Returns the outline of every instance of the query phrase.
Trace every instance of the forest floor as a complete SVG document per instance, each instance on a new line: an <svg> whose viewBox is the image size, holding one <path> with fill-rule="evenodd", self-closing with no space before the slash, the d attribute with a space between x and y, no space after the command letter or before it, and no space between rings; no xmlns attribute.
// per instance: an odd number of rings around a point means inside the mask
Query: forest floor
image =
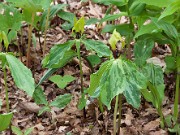
<svg viewBox="0 0 180 135"><path fill-rule="evenodd" d="M65 109L52 108L51 112L38 116L37 114L41 107L35 104L32 98L28 97L23 91L18 90L11 77L8 71L8 80L9 96L11 109L14 113L12 124L24 130L30 127L34 127L32 135L80 135L111 135L113 132L113 116L114 102L113 100L111 110L105 110L103 114L99 111L97 101L88 100L88 104L86 108L87 115L85 119L83 116L83 111L78 110L77 106L80 96L80 83L79 68L77 59L73 59L73 61L57 71L56 74L63 75L71 75L77 78L64 89L61 89L51 82L47 80L41 85L45 91L48 101L54 100L56 96L66 93L70 93L74 96L72 100ZM124 98L122 109L121 135L168 135L167 129L160 129L160 118L155 108L149 103L142 99L142 103L139 109L135 109L127 103ZM82 3L75 0L59 0L60 3L65 3L69 4L67 11L75 13L78 17L83 16L90 18L94 17L99 19L103 17L107 8L106 6L99 5L89 2ZM69 39L72 31L65 31L61 29L62 20L56 18L51 23L52 27L48 30L47 37L47 52L48 54L51 47L56 44L63 43ZM36 84L47 70L42 68L41 61L43 57L41 52L40 45L37 38L37 46L31 48L31 68L36 82ZM169 75L165 75L165 85L166 83L165 98L163 104L163 111L164 115L172 114L174 89L174 74ZM90 38L103 41L106 44L110 34L101 34L99 28L95 25L90 25L86 30L87 37ZM163 65L163 56L165 53L169 53L167 47L155 47L153 50L153 58ZM91 72L85 61L83 61L84 85L86 89L89 85ZM5 97L3 75L0 69L0 96L3 100L3 105L0 112L5 112ZM27 42L27 27L24 27L23 32L23 36L24 44L20 46L26 46ZM17 48L11 47L10 48L13 52ZM42 45L44 41L43 37L40 40ZM26 58L24 54L23 61L25 64ZM81 53L85 53L84 48L83 47ZM3 132L2 134L8 134L8 132ZM94 69L98 69L97 65ZM126 20L125 18L121 22Z"/></svg>

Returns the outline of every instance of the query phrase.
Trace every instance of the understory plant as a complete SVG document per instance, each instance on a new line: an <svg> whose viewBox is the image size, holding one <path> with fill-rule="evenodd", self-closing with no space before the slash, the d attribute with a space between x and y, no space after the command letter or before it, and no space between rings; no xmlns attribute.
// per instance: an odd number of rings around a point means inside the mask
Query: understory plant
<svg viewBox="0 0 180 135"><path fill-rule="evenodd" d="M35 89L35 86L34 79L33 79L31 71L18 60L12 53L8 53L0 52L0 56L1 68L3 72L4 76L4 88L5 92L6 108L6 113L2 114L0 114L0 120L1 122L0 127L0 131L6 130L9 126L11 122L11 120L13 116L13 112L10 111L10 105L8 93L7 75L7 70L10 70L12 76L17 87L20 89L24 90L27 94L27 95L32 96ZM8 48L8 45L7 46Z"/></svg>
<svg viewBox="0 0 180 135"><path fill-rule="evenodd" d="M49 68L49 69L45 75L44 75L40 81L37 86L39 85L46 79L56 71L57 69L62 67L67 63L72 60L73 57L78 57L79 61L80 78L81 82L81 91L82 95L86 94L85 93L83 85L83 76L82 65L81 50L81 46L83 45L85 46L87 50L91 50L96 52L99 57L108 56L110 56L111 52L108 46L101 42L90 39L86 39L84 33L84 29L85 21L84 17L82 17L78 20L77 21L75 17L74 20L74 26L72 29L72 34L74 38L73 40L69 40L66 42L62 44L56 45L55 46L51 48L49 56L48 54L43 61L43 66ZM70 49L74 46L77 49L75 50ZM86 117L85 108L84 110L84 117ZM84 99L80 100L86 101L85 99L83 100ZM85 96L83 96L81 97L85 98ZM83 109L84 107L85 106L81 107Z"/></svg>
<svg viewBox="0 0 180 135"><path fill-rule="evenodd" d="M122 49L124 48L126 43L125 44L124 40L116 30L115 29L109 41L113 55L110 59L101 64L100 69L95 73L90 76L90 86L88 90L87 90L90 95L97 98L105 105L106 105L108 109L111 109L111 102L116 96L116 101L114 109L114 130L113 134L116 135L117 130L118 128L118 135L120 132L121 115L122 103L122 94L126 98L127 102L133 106L133 107L138 108L140 105L141 91L139 90L146 88L146 78L142 73L138 71L138 67L131 61L129 60L124 56L119 54L117 50L117 44L120 40ZM116 122L117 112L119 112L118 125L116 128Z"/></svg>
<svg viewBox="0 0 180 135"><path fill-rule="evenodd" d="M132 41L135 43L134 48L135 63L138 65L141 71L145 71L144 74L148 76L148 89L141 91L144 97L149 101L153 103L156 108L161 119L161 124L162 128L167 127L171 128L175 127L179 127L177 121L179 113L178 108L178 101L180 96L179 91L179 56L179 38L180 40L179 31L180 29L179 22L180 0L161 0L157 1L137 0L124 0L120 1L106 0L93 0L94 2L102 4L109 5L109 10L107 10L106 15L100 20L95 21L101 23L105 21L112 21L112 25L108 23L102 30L102 33L111 32L115 29L122 35L126 37L126 42L128 46L126 51L129 59L131 54L130 49L130 44ZM163 45L165 44L169 46L171 50L171 55L167 55L165 59L166 63L166 74L168 70L169 71L174 72L176 77L175 96L173 113L172 122L171 124L167 124L163 115L162 110L162 103L164 95L164 89L163 74L162 70L158 66L152 65L147 64L147 60L152 57L152 50L156 42L159 45ZM127 23L118 23L122 16L125 16L127 19ZM115 5L120 12L115 14L111 14L114 9ZM170 131L178 132L178 130L172 130ZM150 73L154 73L151 76ZM158 80L154 78L160 78Z"/></svg>

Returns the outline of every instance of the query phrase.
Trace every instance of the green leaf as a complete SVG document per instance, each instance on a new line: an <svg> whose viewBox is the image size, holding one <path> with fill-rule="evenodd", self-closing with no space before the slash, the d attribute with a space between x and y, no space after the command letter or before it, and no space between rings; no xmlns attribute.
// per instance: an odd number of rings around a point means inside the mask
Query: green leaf
<svg viewBox="0 0 180 135"><path fill-rule="evenodd" d="M58 11L58 16L64 20L69 22L68 24L67 22L61 25L61 27L65 30L69 30L73 27L74 23L74 18L76 18L75 14L74 14L70 12L60 11L59 13Z"/></svg>
<svg viewBox="0 0 180 135"><path fill-rule="evenodd" d="M2 44L2 40L7 51L9 44L9 42L7 36L3 30L1 33L0 31L0 41Z"/></svg>
<svg viewBox="0 0 180 135"><path fill-rule="evenodd" d="M93 66L97 65L101 63L101 60L99 56L95 55L88 55L87 58L90 62L92 66Z"/></svg>
<svg viewBox="0 0 180 135"><path fill-rule="evenodd" d="M122 1L116 0L93 0L93 2L107 5L111 4L121 7L119 6L123 6L127 4L127 1L125 0L120 0Z"/></svg>
<svg viewBox="0 0 180 135"><path fill-rule="evenodd" d="M18 9L14 8L12 5L8 5L1 3L0 6L1 11L4 11L3 14L0 14L0 32L5 31L3 32L7 35L8 41L9 42L10 42L17 37L17 31L19 31L21 26L22 16Z"/></svg>
<svg viewBox="0 0 180 135"><path fill-rule="evenodd" d="M20 128L15 126L11 126L11 128L14 134L19 135L23 135L23 133Z"/></svg>
<svg viewBox="0 0 180 135"><path fill-rule="evenodd" d="M113 51L117 50L116 49L116 45L118 41L123 41L121 36L116 30L115 28L113 32L113 33L110 38L109 41L109 43ZM120 42L123 43L122 45L122 49L123 48L125 44L126 43Z"/></svg>
<svg viewBox="0 0 180 135"><path fill-rule="evenodd" d="M100 68L97 72L90 75L90 86L87 91L88 91L88 93L92 96L96 90L99 86L100 81L103 74L108 67L111 66L112 62L112 59L111 61L107 61L103 63L100 67Z"/></svg>
<svg viewBox="0 0 180 135"><path fill-rule="evenodd" d="M38 115L39 116L41 115L45 112L50 112L51 110L52 109L48 106L44 106L39 110Z"/></svg>
<svg viewBox="0 0 180 135"><path fill-rule="evenodd" d="M63 57L57 64L53 64L53 65L49 67L53 68L59 68L63 67L74 58L77 54L75 51L71 50L65 52Z"/></svg>
<svg viewBox="0 0 180 135"><path fill-rule="evenodd" d="M140 28L135 35L134 38L136 38L142 35L147 34L152 34L154 31L155 33L158 32L157 26L153 23L149 23L149 24L141 26Z"/></svg>
<svg viewBox="0 0 180 135"><path fill-rule="evenodd" d="M85 21L84 17L82 17L77 21L75 21L74 26L72 29L72 31L76 33L80 33L82 35L84 32ZM75 20L76 20L76 19L75 18Z"/></svg>
<svg viewBox="0 0 180 135"><path fill-rule="evenodd" d="M161 30L163 30L164 33L172 40L176 40L176 42L179 38L179 36L176 27L175 29L175 25L174 27L173 25L162 20L158 21L158 19L156 18L151 17L151 19L156 26Z"/></svg>
<svg viewBox="0 0 180 135"><path fill-rule="evenodd" d="M103 103L110 109L111 106L110 105L111 101L115 96L121 94L119 93L123 93L126 98L127 102L131 104L133 107L138 108L140 104L140 89L146 87L146 78L139 72L137 68L132 62L121 59L115 59L113 62L113 63L104 73L101 79L99 86L101 91L100 92L100 98L102 102Z"/></svg>
<svg viewBox="0 0 180 135"><path fill-rule="evenodd" d="M6 59L6 54L4 53L0 53L0 59L2 67L3 68L5 68L7 60Z"/></svg>
<svg viewBox="0 0 180 135"><path fill-rule="evenodd" d="M71 40L67 41L67 42L63 44L59 44L51 48L50 52L49 61L47 65L45 66L50 68L52 65L57 64L61 61L59 60L62 60L66 51L69 51L72 46L74 45L75 41Z"/></svg>
<svg viewBox="0 0 180 135"><path fill-rule="evenodd" d="M129 9L129 14L132 16L137 16L143 12L145 8L146 5L143 3L133 2Z"/></svg>
<svg viewBox="0 0 180 135"><path fill-rule="evenodd" d="M53 5L50 7L49 20L51 20L57 13L58 15L58 11L59 13L63 8L67 6L66 4L56 4L58 5ZM48 13L48 9L47 9L43 12L42 17L40 21L40 29L44 31L47 17Z"/></svg>
<svg viewBox="0 0 180 135"><path fill-rule="evenodd" d="M142 71L147 78L151 84L149 85L151 89L149 90L153 90L152 92L154 99L159 100L159 103L157 104L161 104L164 98L164 90L165 88L164 81L163 77L164 78L163 72L161 67L151 64L147 64L143 69ZM154 100L150 101L155 105L155 101Z"/></svg>
<svg viewBox="0 0 180 135"><path fill-rule="evenodd" d="M102 33L106 33L109 32L113 33L114 29L118 30L116 31L119 32L122 36L129 35L129 32L130 34L133 30L132 27L131 29L129 24L120 24L118 25L107 25L103 28Z"/></svg>
<svg viewBox="0 0 180 135"><path fill-rule="evenodd" d="M32 96L35 89L35 83L33 78L32 75L31 71L25 66L15 57L9 54L6 54L6 58L10 69L11 73L16 85L18 88L23 90L27 92L26 93L30 96Z"/></svg>
<svg viewBox="0 0 180 135"><path fill-rule="evenodd" d="M13 3L14 6L19 7L23 9L30 10L28 11L35 12L41 12L42 11L42 7L41 2L40 0L14 0L16 1L12 0L7 0L5 1Z"/></svg>
<svg viewBox="0 0 180 135"><path fill-rule="evenodd" d="M62 109L70 102L72 97L71 94L66 94L58 96L55 100L50 103L50 106L54 106L59 108L63 108Z"/></svg>
<svg viewBox="0 0 180 135"><path fill-rule="evenodd" d="M108 56L112 55L111 54L111 52L108 46L103 43L102 42L89 39L85 39L87 40L82 40L82 42L86 47L87 50L92 50L96 52L99 57Z"/></svg>
<svg viewBox="0 0 180 135"><path fill-rule="evenodd" d="M6 130L9 126L11 122L12 116L13 118L13 114L11 111L10 113L2 114L0 114L0 123L1 121L0 127L0 131L2 131Z"/></svg>
<svg viewBox="0 0 180 135"><path fill-rule="evenodd" d="M168 4L170 4L175 0L157 0L159 1L155 0L150 0L152 1L148 0L137 0L137 2L145 3L145 4L159 7L166 7L170 5Z"/></svg>
<svg viewBox="0 0 180 135"><path fill-rule="evenodd" d="M166 66L166 70L170 71L174 71L176 68L176 59L172 56L166 56L165 58Z"/></svg>
<svg viewBox="0 0 180 135"><path fill-rule="evenodd" d="M173 14L177 11L180 10L180 1L178 0L170 0L175 2L167 4L167 7L164 11L159 18L159 20L165 17ZM165 1L164 3L166 3Z"/></svg>
<svg viewBox="0 0 180 135"><path fill-rule="evenodd" d="M57 68L51 68L46 71L46 72L43 76L43 78L42 76L39 82L36 86L36 89L40 84L41 86L42 82L49 78L52 74L58 70Z"/></svg>
<svg viewBox="0 0 180 135"><path fill-rule="evenodd" d="M125 12L121 12L121 13L110 15L112 14L105 15L105 17L100 20L100 23L107 21L111 21L119 18L123 16L126 16L129 15Z"/></svg>
<svg viewBox="0 0 180 135"><path fill-rule="evenodd" d="M143 40L138 40L135 44L134 48L135 62L137 65L141 66L145 64L147 59L151 57L152 53L152 50L154 46L154 41L150 39L145 39Z"/></svg>
<svg viewBox="0 0 180 135"><path fill-rule="evenodd" d="M100 21L98 20L100 19L95 18L91 18L87 20L86 20L85 24L88 25L95 24Z"/></svg>
<svg viewBox="0 0 180 135"><path fill-rule="evenodd" d="M63 77L59 75L55 75L51 77L50 76L49 80L55 83L55 85L56 83L58 87L62 89L64 89L67 85L69 83L75 80L76 79L72 76L68 75L63 76Z"/></svg>
<svg viewBox="0 0 180 135"><path fill-rule="evenodd" d="M32 127L27 129L26 129L24 133L24 135L28 135L32 133L30 132L32 132L34 128Z"/></svg>
<svg viewBox="0 0 180 135"><path fill-rule="evenodd" d="M81 96L81 97L78 104L78 109L81 110L84 108L85 108L87 100L87 97L86 99L84 92Z"/></svg>
<svg viewBox="0 0 180 135"><path fill-rule="evenodd" d="M41 87L37 87L34 92L33 96L33 100L34 99L36 104L41 104L48 105L48 100L47 102L46 97Z"/></svg>

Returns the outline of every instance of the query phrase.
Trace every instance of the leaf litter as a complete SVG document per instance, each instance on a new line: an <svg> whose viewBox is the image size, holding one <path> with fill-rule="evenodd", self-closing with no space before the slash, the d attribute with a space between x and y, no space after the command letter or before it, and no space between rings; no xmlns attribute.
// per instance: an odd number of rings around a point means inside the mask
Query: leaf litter
<svg viewBox="0 0 180 135"><path fill-rule="evenodd" d="M73 94L73 98L69 105L63 109L59 109L55 107L52 108L51 112L44 113L42 116L38 116L38 110L42 107L37 105L36 105L32 99L26 96L26 95L23 91L19 91L9 74L8 78L9 96L10 100L11 110L14 111L14 118L12 122L14 126L20 127L20 129L24 130L30 127L34 127L32 134L35 135L64 135L70 133L80 135L104 135L113 133L113 111L105 111L103 115L98 109L98 104L96 100L90 102L86 108L87 112L87 118L84 120L82 111L78 110L77 105L80 98L80 80L78 74L79 74L78 65L79 61L75 59L63 68L58 70L57 73L60 75L75 75L76 79L75 81L71 83L63 90L59 88L47 80L42 84L49 101L53 99L60 94L69 93ZM168 134L166 130L160 129L160 120L158 117L157 112L150 103L142 104L138 110L134 109L130 106L124 103L122 108L123 114L122 118L121 135L164 135ZM85 15L88 17L101 18L104 16L105 12L104 13L105 6L100 6L89 1L85 3L85 6L82 6L82 3L76 0L57 0L57 2L62 3L66 3L70 5L67 10L72 11L80 16ZM47 52L49 51L53 44L63 43L68 40L69 36L70 32L63 31L59 26L57 26L48 30L47 39ZM32 48L37 54L36 56L32 56L34 62L32 67L36 83L40 79L44 72L40 65L42 57L40 46L37 41L37 49ZM86 33L89 33L88 38L100 39L106 42L109 36L105 35L99 35L99 30L96 26L96 30L86 29ZM4 83L3 77L2 70L0 70L0 96L2 100L2 107L0 113L5 111L4 93L3 89ZM84 60L83 67L83 71L85 74L85 81L88 86L89 80L90 70ZM163 104L164 108L163 113L167 115L172 113L168 107L173 103L170 101L168 101ZM164 62L159 59L157 54L150 62L154 62L159 65L164 66ZM169 78L173 78L173 75L165 78L166 85L172 85L172 82L168 82ZM41 38L41 42L43 43L45 39ZM170 93L166 93L167 96L171 96ZM27 34L25 34L24 38L27 38ZM25 26L24 31L27 30ZM159 51L155 53L160 54ZM4 131L2 134L6 134ZM94 26L91 27L94 29Z"/></svg>

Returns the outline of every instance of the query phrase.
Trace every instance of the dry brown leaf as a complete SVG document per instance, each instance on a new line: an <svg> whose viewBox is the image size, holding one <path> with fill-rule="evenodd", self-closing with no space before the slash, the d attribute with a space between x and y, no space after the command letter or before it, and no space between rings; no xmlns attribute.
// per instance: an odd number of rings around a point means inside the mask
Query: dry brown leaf
<svg viewBox="0 0 180 135"><path fill-rule="evenodd" d="M144 126L143 130L148 131L156 130L156 127L157 129L160 125L160 124L159 120L155 120L153 121L152 121L148 123L145 125Z"/></svg>
<svg viewBox="0 0 180 135"><path fill-rule="evenodd" d="M21 108L29 112L31 112L38 113L41 108L36 104L31 102L20 102L19 105Z"/></svg>

